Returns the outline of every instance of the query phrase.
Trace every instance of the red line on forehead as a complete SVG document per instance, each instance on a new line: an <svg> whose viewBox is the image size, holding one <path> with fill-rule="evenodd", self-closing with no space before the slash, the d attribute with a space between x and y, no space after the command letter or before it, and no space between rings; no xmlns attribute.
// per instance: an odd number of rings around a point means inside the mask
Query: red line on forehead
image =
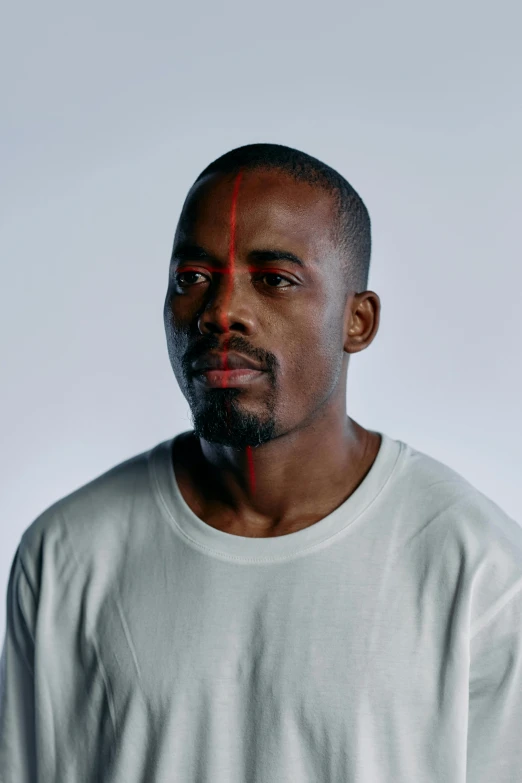
<svg viewBox="0 0 522 783"><path fill-rule="evenodd" d="M237 205L240 183L244 172L241 169L235 178L232 199L230 221L230 241L229 254L231 262L233 259L235 250L236 232L236 225Z"/></svg>

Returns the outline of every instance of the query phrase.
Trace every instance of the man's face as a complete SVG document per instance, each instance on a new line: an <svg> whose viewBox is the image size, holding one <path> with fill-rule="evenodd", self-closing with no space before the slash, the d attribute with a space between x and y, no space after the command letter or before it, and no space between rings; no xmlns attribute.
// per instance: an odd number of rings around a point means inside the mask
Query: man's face
<svg viewBox="0 0 522 783"><path fill-rule="evenodd" d="M175 236L164 313L168 351L173 371L191 410L195 435L205 440L238 449L254 447L309 424L334 393L343 393L348 355L343 353L343 328L346 298L335 237L335 200L324 190L296 180L279 171L247 170L241 173L236 200L233 193L238 174L209 176L194 185L185 202ZM207 386L192 368L192 362L211 352L238 352L260 363L266 371L257 379L243 386L220 388ZM283 257L273 261L259 251L289 253L302 261L302 266Z"/></svg>

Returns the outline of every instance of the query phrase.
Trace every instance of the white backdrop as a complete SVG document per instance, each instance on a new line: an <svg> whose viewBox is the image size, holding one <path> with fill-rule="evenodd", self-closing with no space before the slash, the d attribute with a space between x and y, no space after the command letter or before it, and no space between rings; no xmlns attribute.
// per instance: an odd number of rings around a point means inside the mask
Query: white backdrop
<svg viewBox="0 0 522 783"><path fill-rule="evenodd" d="M21 534L47 506L116 464L190 427L189 410L169 366L162 317L172 239L184 197L196 176L209 162L230 148L252 142L275 142L297 147L337 168L359 191L372 217L374 247L369 285L382 299L381 329L370 347L350 360L347 410L362 426L387 432L455 468L521 524L522 396L520 304L522 293L520 214L522 199L521 6L515 1L488 2L316 2L142 3L92 2L77 10L65 2L12 4L4 18L2 47L2 192L1 196L2 358L0 545L0 632L5 628L5 593L10 565Z"/></svg>

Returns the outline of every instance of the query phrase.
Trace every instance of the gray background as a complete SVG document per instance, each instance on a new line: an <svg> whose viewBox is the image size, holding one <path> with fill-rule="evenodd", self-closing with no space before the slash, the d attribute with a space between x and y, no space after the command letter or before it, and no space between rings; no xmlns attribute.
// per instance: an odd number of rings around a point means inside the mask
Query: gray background
<svg viewBox="0 0 522 783"><path fill-rule="evenodd" d="M46 507L117 463L191 427L188 409L168 362L162 316L172 238L182 202L195 177L215 157L240 144L269 141L297 147L336 167L363 196L372 217L374 247L369 287L382 297L381 326L374 343L350 362L347 411L364 426L387 432L455 468L521 524L522 396L520 305L522 286L520 230L522 139L520 7L516 2L335 2L125 3L121 2L72 5L68 3L11 4L2 24L2 199L1 210L2 314L2 422L0 526L0 630L5 624L5 592L10 564L22 532Z"/></svg>

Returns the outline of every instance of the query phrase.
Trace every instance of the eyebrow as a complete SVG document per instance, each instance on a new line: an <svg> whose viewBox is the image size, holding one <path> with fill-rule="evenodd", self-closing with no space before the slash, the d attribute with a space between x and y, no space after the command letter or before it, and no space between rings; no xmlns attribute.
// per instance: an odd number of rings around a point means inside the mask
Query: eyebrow
<svg viewBox="0 0 522 783"><path fill-rule="evenodd" d="M275 249L259 249L257 250L252 250L248 255L249 260L259 264L270 261L288 261L305 269L305 263L296 255L290 251ZM172 259L181 262L191 260L210 260L214 261L217 260L201 246L196 244L182 243L173 250Z"/></svg>

